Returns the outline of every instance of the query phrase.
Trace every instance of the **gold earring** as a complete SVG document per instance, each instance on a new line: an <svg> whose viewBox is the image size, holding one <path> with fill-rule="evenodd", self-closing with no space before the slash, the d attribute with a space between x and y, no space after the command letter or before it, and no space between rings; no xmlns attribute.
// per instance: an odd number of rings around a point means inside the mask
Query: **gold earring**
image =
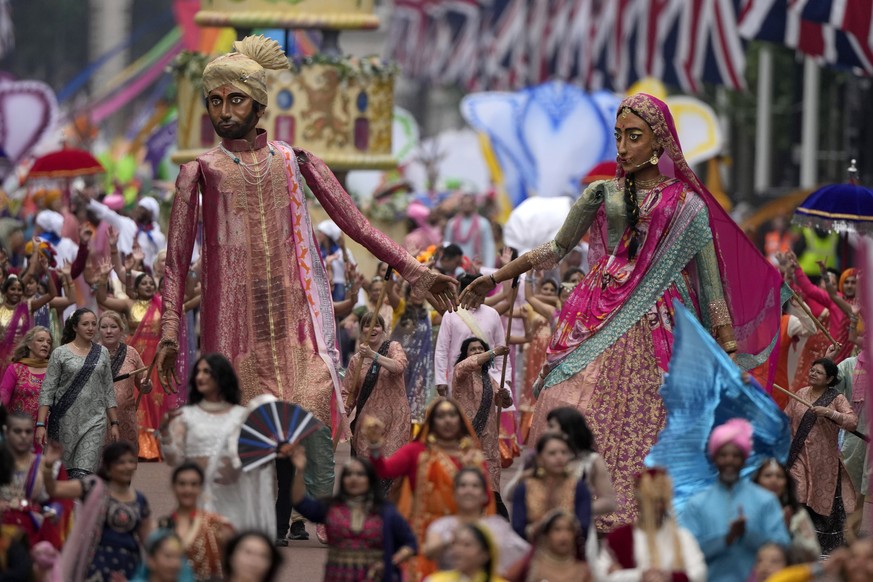
<svg viewBox="0 0 873 582"><path fill-rule="evenodd" d="M656 152L653 152L653 153L650 159L649 158L649 163L654 166L658 165L659 159Z"/></svg>
<svg viewBox="0 0 873 582"><path fill-rule="evenodd" d="M430 434L427 436L427 440L429 444L435 444L437 439L436 439L435 435L431 434Z"/></svg>
<svg viewBox="0 0 873 582"><path fill-rule="evenodd" d="M544 468L540 467L536 469L535 473L536 477L541 478L545 476L545 472Z"/></svg>

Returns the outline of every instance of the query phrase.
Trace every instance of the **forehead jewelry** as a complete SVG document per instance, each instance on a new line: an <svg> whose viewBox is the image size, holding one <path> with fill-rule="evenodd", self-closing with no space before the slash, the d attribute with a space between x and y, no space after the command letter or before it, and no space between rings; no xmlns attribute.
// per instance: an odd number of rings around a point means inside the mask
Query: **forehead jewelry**
<svg viewBox="0 0 873 582"><path fill-rule="evenodd" d="M626 118L631 111L630 110L628 107L624 107L622 110L621 115L622 118Z"/></svg>

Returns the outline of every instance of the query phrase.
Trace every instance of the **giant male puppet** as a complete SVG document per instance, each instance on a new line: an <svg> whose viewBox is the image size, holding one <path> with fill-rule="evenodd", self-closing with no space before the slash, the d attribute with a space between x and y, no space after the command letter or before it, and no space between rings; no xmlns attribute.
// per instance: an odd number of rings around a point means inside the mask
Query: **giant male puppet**
<svg viewBox="0 0 873 582"><path fill-rule="evenodd" d="M441 309L451 309L455 301L454 280L428 270L385 235L371 226L324 163L308 152L268 140L265 130L255 128L267 105L266 69L288 69L289 62L277 43L259 36L235 42L233 51L214 60L204 69L203 82L207 111L222 143L181 167L169 226L161 342L157 363L162 384L169 385L178 353L180 316L202 200L202 277L201 352L218 352L230 358L238 374L245 403L262 392L302 405L329 427L331 392L339 393L339 359L329 277L320 258L304 196L304 180L327 213L342 230L388 264ZM310 496L330 496L334 482L334 462L328 429L310 437L307 448L314 470L306 476ZM280 470L280 496L287 498Z"/></svg>

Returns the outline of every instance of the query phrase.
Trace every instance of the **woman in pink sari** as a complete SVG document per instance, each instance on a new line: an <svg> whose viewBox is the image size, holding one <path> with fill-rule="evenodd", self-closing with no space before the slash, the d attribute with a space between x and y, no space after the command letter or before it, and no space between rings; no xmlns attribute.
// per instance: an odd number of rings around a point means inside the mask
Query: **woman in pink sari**
<svg viewBox="0 0 873 582"><path fill-rule="evenodd" d="M618 165L616 179L592 183L576 202L555 239L527 253L487 277L471 284L461 296L462 307L476 306L497 284L532 268L548 268L555 265L590 229L589 272L563 305L535 392L537 400L530 438L535 441L547 428L546 415L559 406L572 406L584 413L615 483L617 512L603 517L597 527L604 529L634 521L633 478L666 422L666 411L658 392L672 352L674 303L678 301L693 310L721 345L746 370L767 361L773 351L780 324L780 276L712 197L684 160L671 114L664 102L643 93L626 98L619 107L615 125Z"/></svg>
<svg viewBox="0 0 873 582"><path fill-rule="evenodd" d="M0 378L4 374L6 367L10 364L13 352L24 336L33 326L33 314L56 296L56 289L49 270L49 261L45 255L34 253L30 258L37 263L20 278L11 275L4 281L0 290L2 297L0 304ZM35 273L45 272L49 274L49 293L34 299L24 299L24 281L34 276L31 270Z"/></svg>

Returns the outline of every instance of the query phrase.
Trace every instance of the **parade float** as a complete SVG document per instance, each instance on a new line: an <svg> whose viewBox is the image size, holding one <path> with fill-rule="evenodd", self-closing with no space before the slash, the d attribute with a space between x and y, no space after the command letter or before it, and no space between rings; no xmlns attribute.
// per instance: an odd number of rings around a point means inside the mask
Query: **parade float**
<svg viewBox="0 0 873 582"><path fill-rule="evenodd" d="M313 29L321 32L320 52L304 57L290 55L291 69L287 71L268 71L269 105L260 123L270 137L311 151L326 161L335 172L356 169L389 169L397 165L391 150L393 99L395 68L376 57L359 58L341 55L337 38L341 30L377 28L379 21L373 11L373 0L203 0L194 20L201 26L235 28L238 34L246 34L259 29ZM205 109L200 79L203 68L213 55L185 52L179 56L174 66L177 82L178 121L177 150L173 158L176 163L188 161L219 143Z"/></svg>

